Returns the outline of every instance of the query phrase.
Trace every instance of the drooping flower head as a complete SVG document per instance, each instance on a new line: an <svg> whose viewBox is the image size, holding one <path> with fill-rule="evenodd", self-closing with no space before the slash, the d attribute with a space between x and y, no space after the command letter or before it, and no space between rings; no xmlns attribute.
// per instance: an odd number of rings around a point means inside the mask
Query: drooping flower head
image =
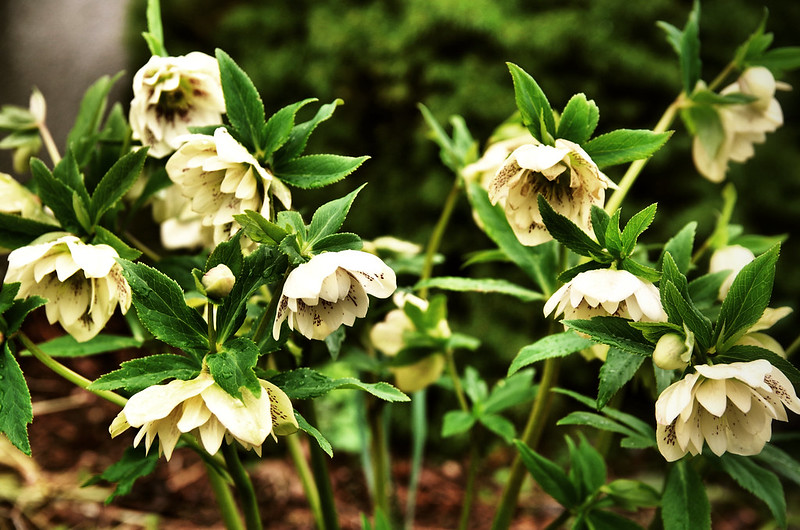
<svg viewBox="0 0 800 530"><path fill-rule="evenodd" d="M183 196L180 188L176 185L171 185L155 194L152 201L152 214L153 220L159 223L161 243L167 249L214 247L213 240L214 230L212 226L203 226L203 216L192 210L191 200Z"/></svg>
<svg viewBox="0 0 800 530"><path fill-rule="evenodd" d="M384 320L374 325L370 332L370 339L375 348L390 357L395 356L407 346L403 336L405 332L415 331L415 326L403 309L406 304L412 304L424 311L428 309L428 301L408 293L399 292L392 298L398 309L390 310L385 316ZM437 381L441 375L445 365L445 357L439 353L433 353L411 364L389 368L395 377L395 385L404 392L415 392L424 388ZM451 336L451 331L446 320L442 318L438 323L434 332L437 337L444 338Z"/></svg>
<svg viewBox="0 0 800 530"><path fill-rule="evenodd" d="M178 185L184 197L191 199L191 209L202 216L202 225L214 228L213 241L215 245L226 240L241 227L232 216L251 210L258 211L269 219L270 201L267 193L273 193L287 209L291 208L290 190L265 168L221 126L213 135L188 135L185 142L167 161L166 169L170 179Z"/></svg>
<svg viewBox="0 0 800 530"><path fill-rule="evenodd" d="M789 89L789 85L777 82L767 68L760 66L746 69L737 81L721 91L722 95L737 93L753 96L756 100L746 104L728 105L720 105L717 109L723 131L723 138L715 153L709 152L706 144L701 136L695 136L693 143L693 158L698 171L705 177L713 182L723 182L730 160L743 163L754 155L754 144L766 141L766 133L773 132L784 123L781 106L774 96L777 88Z"/></svg>
<svg viewBox="0 0 800 530"><path fill-rule="evenodd" d="M238 441L246 450L253 449L260 455L262 445L269 434L286 435L295 432L298 427L289 398L284 392L270 382L258 379L262 390L258 397L245 387L241 387L242 399L235 398L222 389L208 372L203 371L196 378L189 380L174 380L164 385L154 385L133 395L108 429L112 437L116 437L130 427L139 428L133 444L136 448L143 438L148 452L154 440L159 437L159 451L169 460L182 433L194 433L209 454L216 454L225 438L228 444L233 440Z"/></svg>
<svg viewBox="0 0 800 530"><path fill-rule="evenodd" d="M489 185L489 198L493 204L501 203L510 226L522 244L532 246L547 242L552 239L543 222L538 205L538 196L542 195L554 209L574 222L586 232L591 233L590 211L592 205L602 206L605 199L605 189L613 185L579 145L564 139L557 139L554 146L535 144L523 145L510 154Z"/></svg>
<svg viewBox="0 0 800 530"><path fill-rule="evenodd" d="M9 266L4 283L20 282L19 297L38 296L48 299L45 308L48 320L51 324L58 321L68 333L80 342L87 341L99 333L110 318L118 304L124 314L131 305L131 289L124 277L120 265L114 260L119 254L109 245L91 245L83 243L78 237L61 232L56 232L44 235L27 246L15 250L8 255Z"/></svg>
<svg viewBox="0 0 800 530"><path fill-rule="evenodd" d="M181 136L188 134L190 126L202 126L220 124L226 109L220 79L219 67L215 58L200 52L192 52L185 56L171 57L153 56L135 75L133 81L134 98L131 103L129 119L133 138L150 147L148 154L156 158L162 158L176 150L182 143Z"/></svg>
<svg viewBox="0 0 800 530"><path fill-rule="evenodd" d="M342 325L352 326L356 319L366 316L369 303L368 294L381 298L389 297L396 288L396 277L394 271L375 255L355 250L346 250L337 252L326 252L315 256L309 261L292 270L285 282L279 303L273 327L273 337L277 340L280 334L280 327L284 320L288 320L289 327L310 339L323 340Z"/></svg>
<svg viewBox="0 0 800 530"><path fill-rule="evenodd" d="M641 279L626 270L599 269L580 273L554 293L544 306L544 316L564 314L564 319L589 319L596 316L616 316L637 321L663 322L668 319L662 307L658 290L652 283Z"/></svg>
<svg viewBox="0 0 800 530"><path fill-rule="evenodd" d="M695 365L696 372L673 384L663 391L656 402L657 440L659 450L668 461L675 461L688 453L699 454L705 441L718 457L726 452L742 455L758 454L770 438L772 420L788 421L785 407L800 414L800 402L791 383L783 373L764 359L754 361L712 365Z"/></svg>

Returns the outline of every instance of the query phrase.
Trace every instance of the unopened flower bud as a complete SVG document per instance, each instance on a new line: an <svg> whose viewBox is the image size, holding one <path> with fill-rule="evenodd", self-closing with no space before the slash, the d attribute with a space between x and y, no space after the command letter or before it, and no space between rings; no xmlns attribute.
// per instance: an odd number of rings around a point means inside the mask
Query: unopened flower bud
<svg viewBox="0 0 800 530"><path fill-rule="evenodd" d="M211 269L202 276L202 284L205 289L208 296L214 298L225 298L231 291L235 282L235 276L228 266L220 264Z"/></svg>
<svg viewBox="0 0 800 530"><path fill-rule="evenodd" d="M690 349L681 335L674 333L669 333L662 336L658 341L655 349L653 353L653 362L659 367L666 370L683 369L688 365L687 352L690 356Z"/></svg>

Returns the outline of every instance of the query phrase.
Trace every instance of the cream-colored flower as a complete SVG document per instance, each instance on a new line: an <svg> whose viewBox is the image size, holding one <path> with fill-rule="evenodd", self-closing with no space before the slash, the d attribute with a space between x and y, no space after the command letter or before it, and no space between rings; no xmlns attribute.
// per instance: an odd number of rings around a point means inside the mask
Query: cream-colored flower
<svg viewBox="0 0 800 530"><path fill-rule="evenodd" d="M242 399L235 398L222 389L208 372L203 371L196 378L189 380L174 380L164 385L154 385L134 395L108 428L112 437L116 437L130 427L139 428L133 444L136 448L143 438L148 452L155 438L159 438L159 451L169 460L182 433L194 433L209 454L216 454L225 437L227 444L236 439L246 450L253 449L260 455L262 445L268 435L287 435L297 431L298 427L289 398L281 389L269 382L259 379L261 391L258 397L245 387L241 387Z"/></svg>
<svg viewBox="0 0 800 530"><path fill-rule="evenodd" d="M766 308L760 319L752 326L748 330L736 343L738 345L748 345L760 347L771 351L785 358L787 353L779 342L770 336L761 332L770 328L780 320L793 312L792 308L784 306L777 308Z"/></svg>
<svg viewBox="0 0 800 530"><path fill-rule="evenodd" d="M521 146L511 153L489 184L489 198L493 204L501 203L510 226L522 244L531 246L543 243L552 239L542 220L537 201L540 194L545 198L555 211L570 219L591 236L590 210L592 205L603 206L605 198L605 189L614 185L597 167L586 152L578 144L562 139L557 139L554 146L529 144Z"/></svg>
<svg viewBox="0 0 800 530"><path fill-rule="evenodd" d="M268 194L274 194L287 209L291 208L291 195L289 189L266 169L240 144L222 126L212 135L188 135L185 142L171 157L165 167L171 180L176 183L185 197L191 200L191 209L202 216L202 225L214 228L213 244L216 245L226 240L241 228L232 216L251 210L257 211L269 218L270 204Z"/></svg>
<svg viewBox="0 0 800 530"><path fill-rule="evenodd" d="M483 188L488 190L491 182L510 154L524 145L530 144L532 140L531 134L527 130L520 126L520 134L513 137L497 141L489 144L480 159L466 166L462 170L462 174L465 180L478 182Z"/></svg>
<svg viewBox="0 0 800 530"><path fill-rule="evenodd" d="M50 324L58 321L68 333L80 342L87 341L99 333L110 318L118 304L124 314L131 305L131 289L124 277L120 265L114 260L119 256L111 246L85 244L75 236L60 231L42 236L27 246L15 250L8 255L9 266L4 283L21 282L18 297L40 296L49 300L44 306Z"/></svg>
<svg viewBox="0 0 800 530"><path fill-rule="evenodd" d="M589 319L596 316L616 316L637 321L663 322L668 319L662 307L658 289L651 283L641 279L625 270L598 269L580 273L554 293L544 306L544 316L552 314L555 318L563 312L565 319Z"/></svg>
<svg viewBox="0 0 800 530"><path fill-rule="evenodd" d="M750 103L741 105L722 105L717 108L723 130L723 139L716 153L708 153L707 147L699 136L695 136L693 143L693 158L698 171L705 177L714 182L720 182L724 180L729 160L741 163L754 156L754 143L763 143L766 139L766 133L774 131L783 124L783 115L780 105L774 96L776 89L789 89L789 85L777 82L770 71L764 67L753 67L744 71L738 80L721 91L722 95L737 93L753 96L758 99Z"/></svg>
<svg viewBox="0 0 800 530"><path fill-rule="evenodd" d="M154 221L159 222L161 242L165 249L196 248L201 247L212 248L214 244L213 239L215 229L211 226L203 226L203 216L192 210L191 200L184 197L178 185L172 185L155 193L152 203L152 214Z"/></svg>
<svg viewBox="0 0 800 530"><path fill-rule="evenodd" d="M323 340L342 325L352 326L356 319L366 316L369 303L368 294L381 298L389 297L396 288L395 272L376 256L362 251L346 250L338 252L327 252L315 256L309 261L292 270L286 280L279 302L273 329L273 337L278 340L282 322L288 319L289 327L310 339Z"/></svg>
<svg viewBox="0 0 800 530"><path fill-rule="evenodd" d="M50 224L57 225L57 221L51 216L45 213L37 196L32 193L25 187L18 182L10 175L0 172L0 206L0 212L18 215L24 218Z"/></svg>
<svg viewBox="0 0 800 530"><path fill-rule="evenodd" d="M784 407L800 414L800 402L791 383L783 373L764 359L754 361L725 364L695 366L696 372L673 384L663 391L656 402L657 440L659 450L668 461L674 461L689 453L695 455L701 452L704 440L718 457L726 452L742 455L758 454L770 438L772 420L788 421Z"/></svg>
<svg viewBox="0 0 800 530"><path fill-rule="evenodd" d="M744 266L756 259L752 251L740 245L731 245L716 250L712 255L709 265L709 273L714 273L728 270L732 271L720 287L718 295L718 300L723 300L726 296L735 278Z"/></svg>
<svg viewBox="0 0 800 530"><path fill-rule="evenodd" d="M412 257L419 254L422 250L421 246L415 243L397 238L392 236L381 236L371 241L364 241L362 250L377 255L388 254L401 257Z"/></svg>
<svg viewBox="0 0 800 530"><path fill-rule="evenodd" d="M388 312L383 321L375 324L370 332L370 339L375 348L387 356L394 357L406 346L403 336L406 331L414 331L415 326L403 310L406 304L411 304L426 312L429 305L427 301L408 293L399 292L394 295L393 300L398 309L394 309ZM395 385L404 392L414 392L422 389L436 382L440 377L445 365L444 356L440 353L433 353L412 364L389 368L395 377ZM446 338L451 335L451 331L445 319L441 319L437 325L434 333L437 338Z"/></svg>
<svg viewBox="0 0 800 530"><path fill-rule="evenodd" d="M131 105L129 117L134 139L141 141L143 145L150 146L148 154L156 158L162 158L179 148L182 143L181 137L189 132L189 127L221 124L225 108L218 63L215 58L200 52L192 52L185 56L171 57L153 56L135 75L133 81L134 96Z"/></svg>
<svg viewBox="0 0 800 530"><path fill-rule="evenodd" d="M218 298L224 298L230 293L235 283L236 279L230 268L224 264L218 264L203 275L201 282L208 296Z"/></svg>

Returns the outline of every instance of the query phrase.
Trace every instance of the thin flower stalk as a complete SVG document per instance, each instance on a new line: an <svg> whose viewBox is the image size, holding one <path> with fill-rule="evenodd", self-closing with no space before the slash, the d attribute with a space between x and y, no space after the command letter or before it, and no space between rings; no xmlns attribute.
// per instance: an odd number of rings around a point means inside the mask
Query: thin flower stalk
<svg viewBox="0 0 800 530"><path fill-rule="evenodd" d="M237 447L233 444L222 444L222 450L226 464L236 486L245 517L245 522L247 530L262 530L263 526L258 507L258 503L254 488L251 480L240 460Z"/></svg>

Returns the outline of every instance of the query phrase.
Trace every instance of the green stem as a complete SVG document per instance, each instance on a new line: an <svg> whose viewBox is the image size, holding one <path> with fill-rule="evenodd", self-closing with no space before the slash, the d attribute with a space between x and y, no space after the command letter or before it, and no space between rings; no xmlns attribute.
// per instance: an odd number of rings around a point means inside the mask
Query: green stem
<svg viewBox="0 0 800 530"><path fill-rule="evenodd" d="M420 282L428 279L431 277L435 256L440 247L443 236L452 213L460 193L460 189L461 183L459 177L457 176L445 201L442 211L428 242L423 266L420 278ZM420 297L426 300L428 292L428 287L423 287L420 291Z"/></svg>
<svg viewBox="0 0 800 530"><path fill-rule="evenodd" d="M245 517L245 522L247 530L262 530L263 528L258 507L258 503L252 483L238 455L237 447L233 444L222 443L222 449L223 455L229 471L237 489L242 507Z"/></svg>
<svg viewBox="0 0 800 530"><path fill-rule="evenodd" d="M212 465L204 461L211 486L217 500L222 518L225 525L228 530L245 530L239 514L231 491L225 480L216 470Z"/></svg>
<svg viewBox="0 0 800 530"><path fill-rule="evenodd" d="M268 306L262 314L252 337L253 342L261 346L261 342L269 329L269 325L274 319L277 309L277 305L281 297L286 277L288 277L289 271L287 271L285 275L272 291L270 300Z"/></svg>
<svg viewBox="0 0 800 530"><path fill-rule="evenodd" d="M455 392L461 408L464 412L469 412L470 410L460 381L452 350L448 348L445 352L446 364L448 372L452 379Z"/></svg>
<svg viewBox="0 0 800 530"><path fill-rule="evenodd" d="M735 62L731 61L720 73L708 86L708 90L712 91L716 89L727 77L732 71L738 67Z"/></svg>
<svg viewBox="0 0 800 530"><path fill-rule="evenodd" d="M798 336L785 351L785 356L787 359L791 357L800 347L800 336Z"/></svg>
<svg viewBox="0 0 800 530"><path fill-rule="evenodd" d="M338 517L329 473L327 465L327 456L316 443L310 443L309 446L312 473L319 492L320 502L325 530L338 530L339 526ZM308 422L313 425L317 424L316 415L312 402L309 406L305 413Z"/></svg>
<svg viewBox="0 0 800 530"><path fill-rule="evenodd" d="M545 528L545 530L557 530L562 527L562 525L568 521L571 516L570 510L564 510L560 515Z"/></svg>
<svg viewBox="0 0 800 530"><path fill-rule="evenodd" d="M426 399L427 389L421 389L412 395L412 458L405 514L405 523L404 527L409 530L413 527L415 515L416 499L423 456L423 452L427 435L427 403Z"/></svg>
<svg viewBox="0 0 800 530"><path fill-rule="evenodd" d="M388 517L390 508L389 499L388 455L386 449L383 415L384 408L383 403L375 399L368 399L368 419L370 427L371 437L370 446L371 464L374 480L374 503L375 513L380 510Z"/></svg>
<svg viewBox="0 0 800 530"><path fill-rule="evenodd" d="M542 378L521 440L534 451L543 432L552 399L551 389L556 385L558 376L560 358L550 358L545 360ZM492 528L496 530L508 528L513 517L521 487L526 475L526 469L518 453L513 462L510 475L505 487L498 510L495 515Z"/></svg>
<svg viewBox="0 0 800 530"><path fill-rule="evenodd" d="M129 231L126 231L125 234L126 239L132 243L134 247L145 255L149 259L154 262L158 262L162 258L160 258L159 254L154 251L146 245Z"/></svg>
<svg viewBox="0 0 800 530"><path fill-rule="evenodd" d="M209 302L207 304L207 313L208 331L210 351L209 353L216 353L217 349L217 336L215 327L214 323L215 319L215 307L213 303Z"/></svg>
<svg viewBox="0 0 800 530"><path fill-rule="evenodd" d="M319 492L310 467L303 454L300 442L299 434L295 433L287 436L284 438L288 446L290 454L302 484L311 511L318 529L322 530L326 529L321 507Z"/></svg>
<svg viewBox="0 0 800 530"><path fill-rule="evenodd" d="M619 208L623 200L647 163L649 159L641 159L632 162L623 176L619 184L617 189L606 204L605 211L612 215ZM666 131L673 121L679 108L683 105L685 98L683 92L666 110L653 130L654 133L661 133Z"/></svg>
<svg viewBox="0 0 800 530"><path fill-rule="evenodd" d="M469 457L470 461L465 489L464 498L460 519L459 530L467 530L469 527L469 521L472 503L475 495L475 482L480 465L480 456L477 442L473 440L470 446L470 453Z"/></svg>

